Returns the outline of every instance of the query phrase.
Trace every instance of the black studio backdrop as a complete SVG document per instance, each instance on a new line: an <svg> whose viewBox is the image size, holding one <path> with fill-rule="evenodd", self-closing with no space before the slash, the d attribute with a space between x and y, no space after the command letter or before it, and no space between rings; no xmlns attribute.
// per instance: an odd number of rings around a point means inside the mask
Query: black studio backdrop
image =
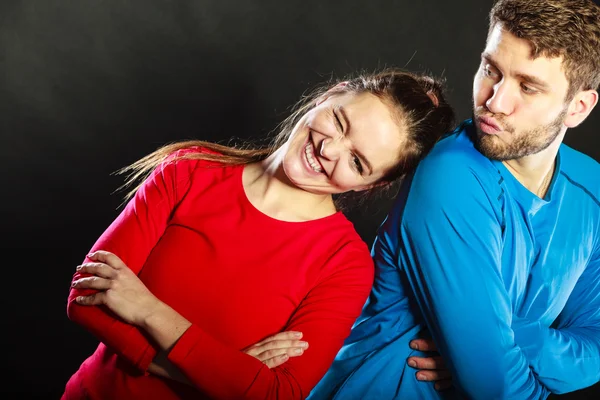
<svg viewBox="0 0 600 400"><path fill-rule="evenodd" d="M117 215L123 193L114 193L123 178L110 174L169 141L198 138L226 143L232 137L242 140L259 138L274 129L302 93L319 83L355 71L397 66L447 77L449 97L460 119L470 117L472 81L484 45L490 0L333 2L300 0L224 1L105 0L101 1L5 0L0 2L0 162L2 180L2 290L4 346L0 389L15 398L59 398L66 381L98 343L89 333L66 319L66 299L71 275L92 244ZM566 143L600 160L600 143L596 133L600 120L599 109L581 126L568 132ZM364 241L370 244L391 202L382 199L368 209L349 213ZM566 399L600 398L598 386L560 397Z"/></svg>

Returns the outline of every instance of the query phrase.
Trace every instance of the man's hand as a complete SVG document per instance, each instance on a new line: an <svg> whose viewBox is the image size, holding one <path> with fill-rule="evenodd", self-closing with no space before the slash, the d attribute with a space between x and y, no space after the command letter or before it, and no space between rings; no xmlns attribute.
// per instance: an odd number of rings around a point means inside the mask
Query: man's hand
<svg viewBox="0 0 600 400"><path fill-rule="evenodd" d="M437 354L430 357L409 357L407 361L408 365L418 370L416 374L418 380L435 382L434 386L436 390L443 390L452 386L451 374L446 368L444 361L437 352L437 348L432 339L416 339L410 342L410 348L424 352L434 352Z"/></svg>

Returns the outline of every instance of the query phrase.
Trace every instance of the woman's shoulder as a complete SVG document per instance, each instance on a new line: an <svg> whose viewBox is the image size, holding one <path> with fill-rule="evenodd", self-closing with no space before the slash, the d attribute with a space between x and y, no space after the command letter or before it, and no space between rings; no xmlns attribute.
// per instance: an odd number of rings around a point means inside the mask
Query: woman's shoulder
<svg viewBox="0 0 600 400"><path fill-rule="evenodd" d="M234 173L235 169L241 165L231 165L225 161L222 154L210 148L201 146L189 146L191 147L180 148L169 153L159 165L154 174L159 174L165 182L169 181L182 197L186 197L189 192L203 191L208 187L226 178L229 174Z"/></svg>
<svg viewBox="0 0 600 400"><path fill-rule="evenodd" d="M321 241L329 242L331 247L339 258L348 259L356 258L362 261L371 259L370 252L367 244L357 231L354 224L342 212L338 212L330 217L325 221L315 230L315 235L319 237Z"/></svg>
<svg viewBox="0 0 600 400"><path fill-rule="evenodd" d="M205 172L224 169L228 167L234 167L239 166L228 161L227 157L217 150L203 146L191 146L189 147L181 148L173 151L166 156L161 164L161 168L170 168L178 175L194 175L199 172Z"/></svg>
<svg viewBox="0 0 600 400"><path fill-rule="evenodd" d="M327 263L323 266L322 275L322 279L327 280L333 278L338 282L343 283L342 286L347 287L351 286L356 288L361 287L368 291L370 289L374 276L374 263L368 245L356 230L353 223L339 212L336 224L332 224L331 228L328 233L321 237L326 240L330 240L332 245L331 249L332 251Z"/></svg>

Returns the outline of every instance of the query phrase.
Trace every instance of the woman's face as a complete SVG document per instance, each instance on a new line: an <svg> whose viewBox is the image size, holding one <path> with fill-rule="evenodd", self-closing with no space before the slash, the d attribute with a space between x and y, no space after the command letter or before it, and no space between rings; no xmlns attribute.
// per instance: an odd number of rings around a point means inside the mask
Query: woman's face
<svg viewBox="0 0 600 400"><path fill-rule="evenodd" d="M367 93L358 94L344 93L325 97L298 122L286 144L287 148L283 162L283 168L287 177L295 186L310 192L320 194L331 194L368 189L379 181L398 162L405 137L405 132L394 118L388 105L374 95Z"/></svg>

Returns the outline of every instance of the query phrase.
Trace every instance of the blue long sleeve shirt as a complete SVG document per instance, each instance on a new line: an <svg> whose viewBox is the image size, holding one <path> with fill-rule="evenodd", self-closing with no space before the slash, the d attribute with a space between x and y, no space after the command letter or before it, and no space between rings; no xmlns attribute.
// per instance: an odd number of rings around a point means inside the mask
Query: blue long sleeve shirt
<svg viewBox="0 0 600 400"><path fill-rule="evenodd" d="M440 141L412 175L405 180L392 210L380 228L372 249L377 271L371 294L349 337L325 376L312 392L309 399L452 399L456 398L489 399L544 399L551 393L564 393L592 385L600 379L600 164L563 144L559 150L553 178L545 198L541 199L520 184L501 162L488 159L475 149L471 140L472 121L465 121L456 131ZM454 389L439 392L429 383L416 380L416 370L407 365L407 357L428 355L409 348L409 341L422 336L432 336L453 377Z"/></svg>

